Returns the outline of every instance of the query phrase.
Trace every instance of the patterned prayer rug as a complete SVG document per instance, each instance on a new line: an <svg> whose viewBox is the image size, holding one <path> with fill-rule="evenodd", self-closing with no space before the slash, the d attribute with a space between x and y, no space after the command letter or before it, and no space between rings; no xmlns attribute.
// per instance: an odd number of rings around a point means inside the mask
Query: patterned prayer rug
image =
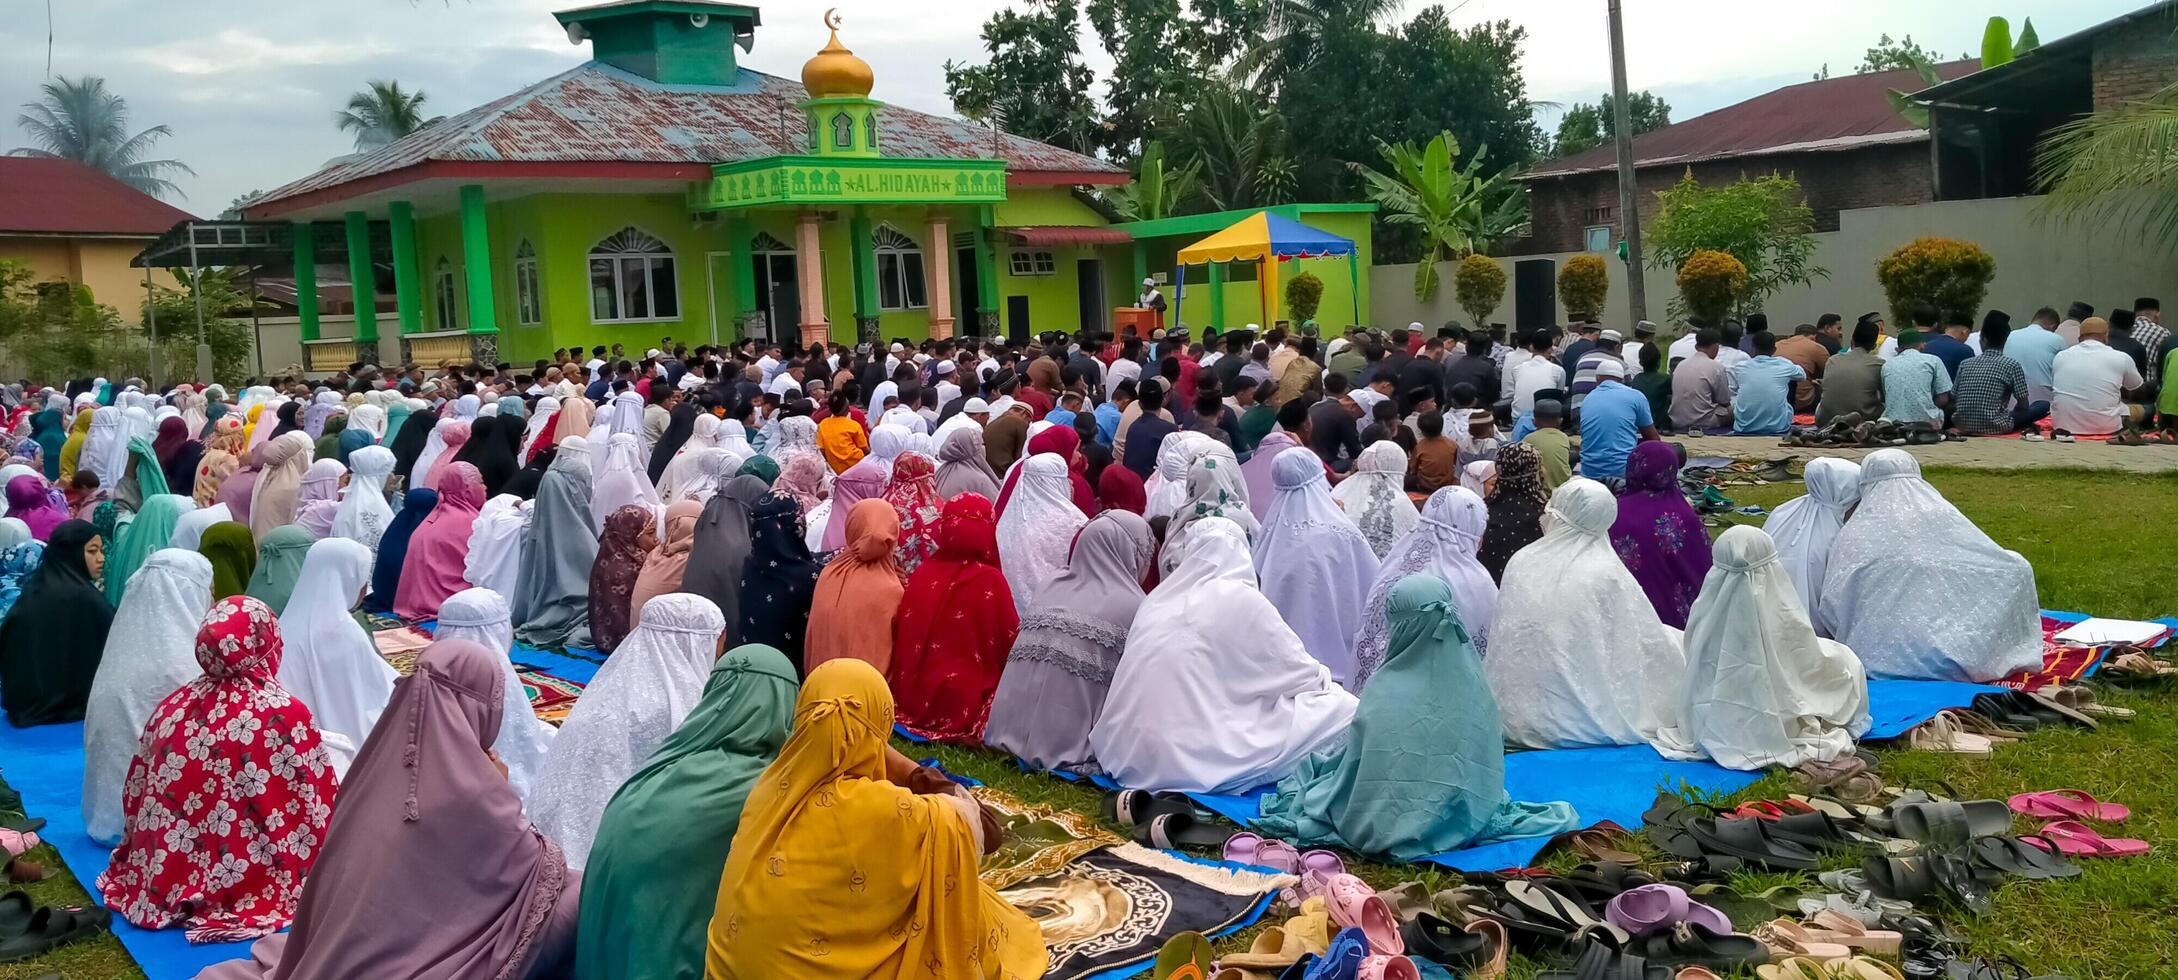
<svg viewBox="0 0 2178 980"><path fill-rule="evenodd" d="M992 887L1002 889L1029 878L1056 873L1081 856L1123 842L1120 837L1105 830L1083 815L1024 802L989 786L978 785L970 788L975 797L996 813L1004 841L999 850L981 861L980 878Z"/></svg>
<svg viewBox="0 0 2178 980"><path fill-rule="evenodd" d="M2093 673L2107 655L2110 648L2072 646L2056 641L2056 634L2075 624L2071 621L2044 616L2040 620L2043 639L2044 664L2040 670L2017 672L1998 681L1999 685L2023 691L2036 691L2046 687L2072 683Z"/></svg>
<svg viewBox="0 0 2178 980"><path fill-rule="evenodd" d="M1295 882L1294 877L1201 863L1127 842L1084 855L1056 873L1031 878L1001 890L1001 896L1039 922L1048 950L1047 979L1075 980L1132 966L1147 966L1162 945L1181 932L1194 931L1213 937L1247 926L1261 916L1277 890Z"/></svg>
<svg viewBox="0 0 2178 980"><path fill-rule="evenodd" d="M582 684L548 674L535 668L517 665L517 672L533 709L539 718L555 726L563 723L584 688Z"/></svg>

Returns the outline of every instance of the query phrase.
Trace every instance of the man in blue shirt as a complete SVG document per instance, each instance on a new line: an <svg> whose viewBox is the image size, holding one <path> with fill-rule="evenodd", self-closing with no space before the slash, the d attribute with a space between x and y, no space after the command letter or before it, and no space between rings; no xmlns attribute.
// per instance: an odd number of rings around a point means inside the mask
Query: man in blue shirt
<svg viewBox="0 0 2178 980"><path fill-rule="evenodd" d="M1112 446L1116 437L1116 432L1126 409L1135 399L1136 387L1132 380L1121 381L1112 391L1108 400L1099 404L1094 411L1097 427L1097 442L1108 448Z"/></svg>
<svg viewBox="0 0 2178 980"><path fill-rule="evenodd" d="M2037 311L2030 325L2011 334L2004 348L2005 354L2020 365L2026 378L2031 401L2051 401L2053 397L2055 356L2065 347L2062 337L2055 330L2059 323L2059 314L2053 308L2044 307Z"/></svg>
<svg viewBox="0 0 2178 980"><path fill-rule="evenodd" d="M1944 316L1943 331L1930 337L1925 347L1926 353L1937 358L1944 363L1948 375L1955 381L1960 364L1974 356L1975 351L1966 341L1973 331L1970 315L1955 312Z"/></svg>
<svg viewBox="0 0 2178 980"><path fill-rule="evenodd" d="M1790 431L1793 418L1791 395L1793 383L1807 378L1804 370L1789 360L1776 356L1776 339L1766 331L1753 335L1754 357L1731 367L1733 385L1736 389L1732 403L1734 435L1782 435Z"/></svg>
<svg viewBox="0 0 2178 980"><path fill-rule="evenodd" d="M1626 461L1639 441L1659 439L1647 397L1623 384L1625 365L1615 360L1605 360L1597 366L1598 384L1584 400L1579 417L1581 440L1581 472L1583 476L1605 482L1615 487L1623 483Z"/></svg>

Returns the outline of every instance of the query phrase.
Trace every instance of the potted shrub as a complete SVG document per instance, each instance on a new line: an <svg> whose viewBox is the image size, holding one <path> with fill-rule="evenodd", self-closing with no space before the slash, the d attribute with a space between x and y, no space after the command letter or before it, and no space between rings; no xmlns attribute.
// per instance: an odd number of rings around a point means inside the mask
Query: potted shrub
<svg viewBox="0 0 2178 980"><path fill-rule="evenodd" d="M1911 242L1878 262L1875 276L1884 291L1895 325L1906 326L1915 307L1926 302L1940 313L1960 314L1970 317L1977 313L1994 274L1994 259L1974 243L1945 238L1925 237Z"/></svg>
<svg viewBox="0 0 2178 980"><path fill-rule="evenodd" d="M1710 323L1719 322L1727 316L1734 303L1747 287L1748 275L1745 265L1729 253L1713 250L1697 250L1683 263L1677 275L1677 285L1682 299L1691 313Z"/></svg>
<svg viewBox="0 0 2178 980"><path fill-rule="evenodd" d="M1322 297L1324 286L1320 278L1309 272L1302 272L1287 280L1285 287L1285 304L1288 315L1293 321L1302 322L1315 319Z"/></svg>
<svg viewBox="0 0 2178 980"><path fill-rule="evenodd" d="M1600 256L1583 254L1568 259L1560 268L1557 279L1557 288L1560 300L1566 310L1569 321L1583 321L1599 319L1607 300L1609 287L1608 265Z"/></svg>
<svg viewBox="0 0 2178 980"><path fill-rule="evenodd" d="M1454 271L1455 297L1459 307L1473 319L1473 326L1483 327L1502 302L1507 285L1507 276L1498 262L1479 254L1471 254L1459 262Z"/></svg>

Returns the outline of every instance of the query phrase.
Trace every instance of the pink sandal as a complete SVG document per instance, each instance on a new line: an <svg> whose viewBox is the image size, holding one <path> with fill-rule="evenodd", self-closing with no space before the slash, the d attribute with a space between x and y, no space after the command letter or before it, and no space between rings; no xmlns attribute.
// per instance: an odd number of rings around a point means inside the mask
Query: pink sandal
<svg viewBox="0 0 2178 980"><path fill-rule="evenodd" d="M2041 836L2050 839L2066 857L2085 857L2116 858L2143 856L2151 850L2150 845L2145 839L2105 838L2083 823L2067 820L2047 824L2041 830ZM2021 838L2038 847L2044 846L2036 837Z"/></svg>
<svg viewBox="0 0 2178 980"><path fill-rule="evenodd" d="M1404 953L1404 943L1399 930L1399 924L1388 904L1360 879L1350 874L1340 874L1324 880L1324 893L1327 897L1331 919L1340 928L1360 928L1369 942L1372 954L1395 956Z"/></svg>
<svg viewBox="0 0 2178 980"><path fill-rule="evenodd" d="M2061 789L2015 795L2007 801L2011 809L2021 814L2046 820L2090 820L2102 822L2122 823L2130 817L2130 809L2122 805L2101 803L2085 792L2071 789Z"/></svg>
<svg viewBox="0 0 2178 980"><path fill-rule="evenodd" d="M20 832L8 829L0 829L0 851L4 851L8 858L18 857L41 844L41 840L35 832Z"/></svg>
<svg viewBox="0 0 2178 980"><path fill-rule="evenodd" d="M1371 955L1362 961L1357 974L1358 980L1420 980L1419 971L1411 959L1403 955Z"/></svg>
<svg viewBox="0 0 2178 980"><path fill-rule="evenodd" d="M1265 842L1264 838L1251 832L1242 831L1231 835L1224 844L1221 853L1224 861L1249 865L1258 865L1258 854Z"/></svg>
<svg viewBox="0 0 2178 980"><path fill-rule="evenodd" d="M1298 851L1284 841L1266 838L1261 840L1252 863L1258 866L1267 867L1284 874L1300 874L1300 857Z"/></svg>

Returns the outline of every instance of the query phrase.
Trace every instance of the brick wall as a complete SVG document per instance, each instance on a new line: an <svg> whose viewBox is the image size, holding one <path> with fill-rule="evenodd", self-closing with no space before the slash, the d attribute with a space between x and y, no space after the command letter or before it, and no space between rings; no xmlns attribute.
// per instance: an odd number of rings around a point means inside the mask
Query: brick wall
<svg viewBox="0 0 2178 980"><path fill-rule="evenodd" d="M2095 37L2091 72L2094 111L2101 111L2144 98L2178 81L2178 45L2174 45L2169 31L2158 25L2142 24L2133 29L2110 31Z"/></svg>
<svg viewBox="0 0 2178 980"><path fill-rule="evenodd" d="M1774 171L1798 177L1813 213L1817 232L1837 230L1840 210L1923 203L1933 200L1927 143L1915 142L1835 152L1776 155L1641 169L1637 175L1639 204L1644 229L1651 226L1660 205L1656 194L1676 184L1689 169L1703 184L1721 184ZM1616 175L1612 170L1537 181L1530 183L1531 236L1510 246L1508 255L1580 251L1586 227L1600 224L1612 227L1614 243L1620 232Z"/></svg>

